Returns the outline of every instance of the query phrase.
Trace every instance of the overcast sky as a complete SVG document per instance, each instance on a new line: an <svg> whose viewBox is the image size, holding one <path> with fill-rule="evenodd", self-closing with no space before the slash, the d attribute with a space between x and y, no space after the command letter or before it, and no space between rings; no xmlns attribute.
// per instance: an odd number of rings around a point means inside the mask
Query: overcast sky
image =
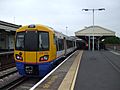
<svg viewBox="0 0 120 90"><path fill-rule="evenodd" d="M68 27L67 30L67 35L74 35L74 32L82 29L86 26L91 26L92 24L92 13L91 11L87 12L81 10L84 8L93 8L97 9L100 8L104 8L107 10L103 11L95 11L95 25L97 25L111 30L116 32L117 36L119 36L120 38L120 0L0 0L0 20L8 22L13 23L20 25L37 24L41 24L49 26L54 28L54 29L63 33L66 34L66 26Z"/></svg>

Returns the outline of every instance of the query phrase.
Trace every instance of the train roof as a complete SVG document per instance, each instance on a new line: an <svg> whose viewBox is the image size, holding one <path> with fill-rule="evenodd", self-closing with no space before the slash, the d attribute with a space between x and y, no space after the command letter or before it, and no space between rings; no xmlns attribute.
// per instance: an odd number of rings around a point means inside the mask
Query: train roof
<svg viewBox="0 0 120 90"><path fill-rule="evenodd" d="M67 40L75 40L77 38L69 36L68 36L64 34L61 32L55 30L51 27L40 24L30 24L32 25L27 25L23 26L18 29L17 28L17 32L21 31L25 31L29 29L30 30L31 30L35 29L33 30L41 28L41 30L46 30L52 32L53 32L58 36L56 37L63 38L65 37Z"/></svg>
<svg viewBox="0 0 120 90"><path fill-rule="evenodd" d="M28 29L33 30L31 29L36 29L41 28L41 30L45 30L49 31L54 32L53 28L40 24L30 24L32 25L27 25L23 26L16 30L19 31L24 31Z"/></svg>

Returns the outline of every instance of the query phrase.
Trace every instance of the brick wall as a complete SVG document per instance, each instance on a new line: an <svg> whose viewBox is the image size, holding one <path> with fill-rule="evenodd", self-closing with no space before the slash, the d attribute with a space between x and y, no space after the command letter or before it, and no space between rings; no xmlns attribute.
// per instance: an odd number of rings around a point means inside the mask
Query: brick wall
<svg viewBox="0 0 120 90"><path fill-rule="evenodd" d="M105 45L106 49L107 49L120 50L120 44L107 44Z"/></svg>

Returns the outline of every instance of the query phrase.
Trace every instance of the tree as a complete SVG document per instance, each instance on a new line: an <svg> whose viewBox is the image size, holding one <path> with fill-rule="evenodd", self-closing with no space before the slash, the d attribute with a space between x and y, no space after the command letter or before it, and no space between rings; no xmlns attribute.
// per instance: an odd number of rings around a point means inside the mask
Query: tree
<svg viewBox="0 0 120 90"><path fill-rule="evenodd" d="M120 38L115 36L111 37L107 37L104 41L103 43L106 44L120 44Z"/></svg>

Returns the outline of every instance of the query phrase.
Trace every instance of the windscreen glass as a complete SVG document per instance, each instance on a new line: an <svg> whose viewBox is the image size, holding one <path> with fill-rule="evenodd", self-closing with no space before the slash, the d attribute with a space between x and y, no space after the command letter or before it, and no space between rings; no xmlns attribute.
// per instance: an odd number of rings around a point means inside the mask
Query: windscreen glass
<svg viewBox="0 0 120 90"><path fill-rule="evenodd" d="M19 32L21 33L17 33L16 36L16 44L15 47L16 45L16 50L24 50L24 42L25 32Z"/></svg>
<svg viewBox="0 0 120 90"><path fill-rule="evenodd" d="M39 32L39 49L40 51L44 51L49 50L49 36L48 32Z"/></svg>
<svg viewBox="0 0 120 90"><path fill-rule="evenodd" d="M38 35L37 31L27 31L25 35L25 51L37 51L38 49Z"/></svg>
<svg viewBox="0 0 120 90"><path fill-rule="evenodd" d="M38 31L40 32L34 31L27 31L25 32L18 32L16 35L16 50L32 51L45 51L49 50L49 33L47 32L42 32Z"/></svg>

